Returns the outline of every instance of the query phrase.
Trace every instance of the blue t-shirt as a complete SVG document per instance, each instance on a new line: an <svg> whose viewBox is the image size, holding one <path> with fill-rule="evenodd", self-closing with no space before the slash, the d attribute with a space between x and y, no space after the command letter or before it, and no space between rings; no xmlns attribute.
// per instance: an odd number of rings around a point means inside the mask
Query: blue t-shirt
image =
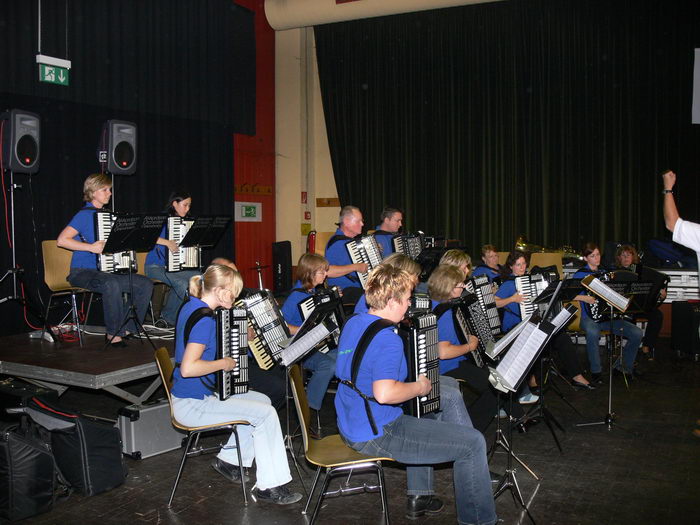
<svg viewBox="0 0 700 525"><path fill-rule="evenodd" d="M166 266L167 258L167 253L168 249L165 245L156 244L152 250L148 253L144 264L149 265ZM167 239L167 219L159 235L159 237L163 239Z"/></svg>
<svg viewBox="0 0 700 525"><path fill-rule="evenodd" d="M77 235L72 238L75 240L91 244L95 242L96 238L94 218L97 209L89 202L74 215L68 225L78 231ZM93 269L97 269L98 255L87 251L72 251L71 268Z"/></svg>
<svg viewBox="0 0 700 525"><path fill-rule="evenodd" d="M351 388L341 383L338 387L335 402L339 432L348 440L354 442L364 442L383 435L383 426L402 416L403 412L401 405L386 405L371 401L370 408L378 431L377 435L373 434L365 408L363 399ZM374 381L388 379L404 382L407 376L407 367L402 339L390 327L378 332L367 349L360 366L355 387L369 397L373 396L372 386ZM356 345L368 326L380 317L368 314L360 314L350 318L344 326L340 336L336 366L336 376L343 380L350 380L352 359Z"/></svg>
<svg viewBox="0 0 700 525"><path fill-rule="evenodd" d="M582 279L591 274L594 273L591 269L588 264L578 270L571 278L578 279ZM581 312L582 317L590 318L590 306L587 302L579 301ZM581 293L581 295L590 295L584 289Z"/></svg>
<svg viewBox="0 0 700 525"><path fill-rule="evenodd" d="M362 294L362 295L358 300L355 306L354 311L355 314L366 313L368 312L369 308L366 302L366 298L365 294Z"/></svg>
<svg viewBox="0 0 700 525"><path fill-rule="evenodd" d="M502 329L503 333L507 333L512 328L518 324L521 320L520 307L519 303L513 302L505 306L502 324ZM500 298L509 298L517 292L514 279L506 279L501 285L495 295Z"/></svg>
<svg viewBox="0 0 700 525"><path fill-rule="evenodd" d="M489 282L493 282L497 278L501 277L501 273L497 270L483 264L479 265L473 270L472 275L473 277L477 277L481 275L486 275L489 281Z"/></svg>
<svg viewBox="0 0 700 525"><path fill-rule="evenodd" d="M455 330L452 308L448 310L442 314L438 320L438 340L441 342L448 342L454 345L462 345ZM441 359L439 367L440 374L443 375L459 366L460 362L466 359L466 355L462 355L448 359ZM433 311L440 303L433 300L432 305Z"/></svg>
<svg viewBox="0 0 700 525"><path fill-rule="evenodd" d="M394 238L395 234L388 232L383 231L380 223L375 229L374 236L377 242L381 249L382 253L382 257L385 258L394 252L393 244L392 239Z"/></svg>
<svg viewBox="0 0 700 525"><path fill-rule="evenodd" d="M216 372L200 377L191 377L183 378L180 372L180 367L176 367L173 374L173 383L172 394L179 398L189 398L202 399L207 396L212 395L212 391L204 385L203 381L211 385L216 385ZM191 331L188 342L203 344L205 348L200 359L210 361L216 360L216 320L211 317L204 317L197 322ZM185 353L184 336L184 329L187 321L195 310L208 305L196 297L192 297L183 305L178 317L176 331L175 362L181 363Z"/></svg>
<svg viewBox="0 0 700 525"><path fill-rule="evenodd" d="M351 239L341 239L330 244L330 239L325 250L325 257L328 261L330 265L342 266L354 264L351 259L346 247L347 242ZM344 276L333 278L328 278L329 286L337 286L342 289L348 287L362 287L356 272L352 272ZM341 229L337 229L334 235L345 236Z"/></svg>
<svg viewBox="0 0 700 525"><path fill-rule="evenodd" d="M305 291L301 291L302 285L299 279L294 285L294 290L287 298L282 306L281 311L287 323L290 325L299 327L303 323L303 319L298 307L299 303L309 297L311 294Z"/></svg>

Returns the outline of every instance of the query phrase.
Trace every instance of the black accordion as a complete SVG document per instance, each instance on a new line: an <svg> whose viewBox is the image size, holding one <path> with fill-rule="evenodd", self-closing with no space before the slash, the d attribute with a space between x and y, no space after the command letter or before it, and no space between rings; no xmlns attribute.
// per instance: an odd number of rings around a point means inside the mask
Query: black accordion
<svg viewBox="0 0 700 525"><path fill-rule="evenodd" d="M414 260L416 260L420 254L425 248L426 246L423 232L418 232L416 233L408 233L395 236L392 241L395 252L401 253L409 257Z"/></svg>
<svg viewBox="0 0 700 525"><path fill-rule="evenodd" d="M540 305L534 303L535 299L547 288L552 280L549 276L541 274L519 276L514 278L515 282L516 291L522 295L525 299L519 305L521 319L525 319L528 316L536 312L543 313L544 308L546 308L546 304Z"/></svg>
<svg viewBox="0 0 700 525"><path fill-rule="evenodd" d="M417 397L408 401L404 405L404 410L407 414L418 417L440 410L440 393L438 340L437 317L432 311L404 318L398 326L398 333L404 343L404 349L408 366L408 381L416 381L421 374L425 375L430 380L432 387L431 391L425 396Z"/></svg>
<svg viewBox="0 0 700 525"><path fill-rule="evenodd" d="M340 299L340 293L338 287L324 288L319 287L313 291L311 295L298 303L297 307L303 320L308 319L317 306L328 303L332 301L337 301L337 306L329 316L330 320L338 327L332 334L318 345L316 350L322 353L327 353L329 350L337 348L340 332L345 320L344 313Z"/></svg>
<svg viewBox="0 0 700 525"><path fill-rule="evenodd" d="M178 251L174 253L167 249L167 272L175 272L183 270L198 270L201 266L201 248L197 246L187 247L179 246L194 223L194 219L190 219L177 216L168 217L167 225L168 239L174 242L178 245Z"/></svg>
<svg viewBox="0 0 700 525"><path fill-rule="evenodd" d="M369 277L369 272L382 262L382 254L379 246L374 236L369 235L355 238L349 241L345 245L351 260L355 264L366 263L368 267L368 271L364 273L362 272L356 272L359 278L362 288L364 288Z"/></svg>
<svg viewBox="0 0 700 525"><path fill-rule="evenodd" d="M476 295L479 304L488 322L494 337L501 334L501 321L495 301L495 296L493 290L493 285L485 274L468 279L466 287L467 291Z"/></svg>
<svg viewBox="0 0 700 525"><path fill-rule="evenodd" d="M284 344L290 339L290 333L288 327L274 298L269 291L264 290L253 293L237 302L236 307L245 308L248 320L255 334L255 338L249 342L249 346L260 368L267 371L280 361L279 355Z"/></svg>
<svg viewBox="0 0 700 525"><path fill-rule="evenodd" d="M248 359L247 314L244 308L233 308L229 309L215 309L217 350L217 359L228 357L236 361L236 367L230 371L219 370L216 374L216 390L220 400L224 400L234 395L248 392Z"/></svg>
<svg viewBox="0 0 700 525"><path fill-rule="evenodd" d="M475 295L469 294L469 295L456 299L452 305L453 319L455 330L461 344L467 344L469 339L469 335L473 335L477 337L479 341L476 349L470 353L476 365L482 368L486 366L485 360L487 344L495 342L490 325L483 312Z"/></svg>
<svg viewBox="0 0 700 525"><path fill-rule="evenodd" d="M102 253L98 255L97 267L99 271L110 273L125 273L137 271L137 261L135 251L124 251L115 253ZM107 241L112 230L112 227L118 216L108 211L96 211L94 215L95 237L96 241Z"/></svg>

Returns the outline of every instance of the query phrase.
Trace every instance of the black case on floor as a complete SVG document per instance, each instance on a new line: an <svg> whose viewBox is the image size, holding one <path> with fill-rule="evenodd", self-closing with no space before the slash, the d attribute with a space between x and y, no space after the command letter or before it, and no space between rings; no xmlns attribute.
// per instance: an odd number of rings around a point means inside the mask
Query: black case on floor
<svg viewBox="0 0 700 525"><path fill-rule="evenodd" d="M54 492L56 480L54 460L50 450L42 441L15 423L0 423L0 517L13 521L30 517L51 510L54 500Z"/></svg>
<svg viewBox="0 0 700 525"><path fill-rule="evenodd" d="M672 346L675 351L689 355L697 359L700 349L700 337L698 331L700 324L700 302L677 301L673 301L672 306Z"/></svg>
<svg viewBox="0 0 700 525"><path fill-rule="evenodd" d="M119 430L107 423L91 419L41 400L33 398L25 409L33 421L51 432L51 443L53 454L59 469L70 485L83 494L90 496L115 488L123 483L127 474L127 468L122 455L122 446Z"/></svg>

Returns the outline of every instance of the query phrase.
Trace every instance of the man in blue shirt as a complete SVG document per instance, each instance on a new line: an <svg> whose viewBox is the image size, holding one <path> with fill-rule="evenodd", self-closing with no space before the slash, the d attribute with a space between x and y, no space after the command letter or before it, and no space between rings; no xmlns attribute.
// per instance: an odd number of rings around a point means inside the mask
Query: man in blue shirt
<svg viewBox="0 0 700 525"><path fill-rule="evenodd" d="M403 213L398 209L390 207L385 207L380 216L380 224L376 226L374 236L382 251L382 256L385 258L394 252L393 239L398 233L402 226L403 217Z"/></svg>
<svg viewBox="0 0 700 525"><path fill-rule="evenodd" d="M357 272L367 273L368 267L366 263L353 263L345 245L356 236L361 235L364 224L361 211L356 206L344 206L341 211L339 217L339 227L336 231L334 236L329 239L325 249L325 256L329 263L328 278L328 286L337 286L344 291L343 301L354 304L356 299L362 294L362 289Z"/></svg>
<svg viewBox="0 0 700 525"><path fill-rule="evenodd" d="M435 419L414 417L403 414L400 404L415 397L425 395L432 389L429 380L422 375L414 382L406 382L407 366L401 339L390 326L380 330L370 342L360 363L354 388L348 384L351 380L353 355L361 338L370 325L382 318L396 324L402 319L409 305L414 279L407 271L383 265L375 269L368 279L365 290L368 303L372 305L368 313L353 316L344 326L339 343L336 375L344 382L339 385L335 403L340 433L349 446L363 454L387 456L407 465L407 517L414 518L427 514L438 514L445 505L434 496L432 464L454 462L453 471L458 519L460 523L491 525L497 521L487 465L485 441L481 433L464 423L468 420L463 403L452 405L451 389L446 389L449 399Z"/></svg>

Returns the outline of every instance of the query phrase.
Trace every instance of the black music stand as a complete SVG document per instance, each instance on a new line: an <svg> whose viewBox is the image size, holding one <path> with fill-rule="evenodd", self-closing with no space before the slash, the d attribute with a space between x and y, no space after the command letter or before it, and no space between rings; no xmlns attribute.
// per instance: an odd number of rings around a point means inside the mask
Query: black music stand
<svg viewBox="0 0 700 525"><path fill-rule="evenodd" d="M215 246L220 240L231 221L231 217L227 216L213 216L205 215L195 218L193 223L180 243L179 246L187 248L192 247L202 248ZM201 263L201 254L199 260L200 270L202 270Z"/></svg>
<svg viewBox="0 0 700 525"><path fill-rule="evenodd" d="M167 219L167 215L152 215L140 214L138 215L119 215L113 224L108 238L103 249L102 253L115 253L127 251L142 252L150 251L155 245L164 223ZM140 335L142 331L155 351L156 347L136 314L133 296L133 269L130 264L128 271L129 281L129 305L123 321L116 333L120 332L127 324L132 319ZM112 340L106 340L105 348L110 344Z"/></svg>

